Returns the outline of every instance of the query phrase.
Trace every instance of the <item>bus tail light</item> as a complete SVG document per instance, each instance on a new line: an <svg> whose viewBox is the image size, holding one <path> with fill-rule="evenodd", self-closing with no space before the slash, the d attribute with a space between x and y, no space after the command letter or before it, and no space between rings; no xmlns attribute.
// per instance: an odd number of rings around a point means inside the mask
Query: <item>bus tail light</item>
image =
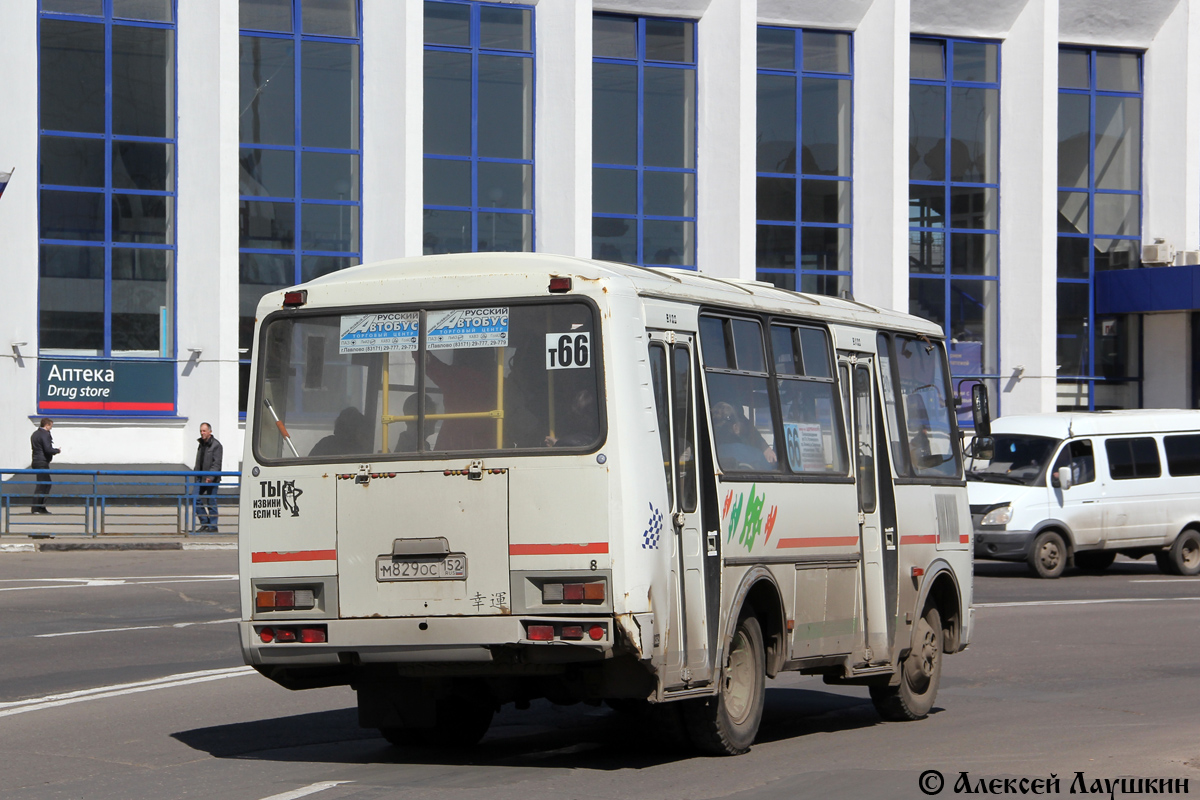
<svg viewBox="0 0 1200 800"><path fill-rule="evenodd" d="M566 625L562 627L561 634L561 638L565 640L582 640L584 635L583 627L580 625Z"/></svg>
<svg viewBox="0 0 1200 800"><path fill-rule="evenodd" d="M273 629L269 627L265 627L259 630L259 638L264 643L270 643L274 641L275 633Z"/></svg>
<svg viewBox="0 0 1200 800"><path fill-rule="evenodd" d="M315 590L311 588L269 591L265 590L256 592L255 601L256 611L264 611L306 610L315 607Z"/></svg>
<svg viewBox="0 0 1200 800"><path fill-rule="evenodd" d="M258 636L261 642L268 644L275 642L280 643L298 642L303 643L324 643L328 641L327 626L321 625L298 628L288 627L263 627L258 630Z"/></svg>
<svg viewBox="0 0 1200 800"><path fill-rule="evenodd" d="M527 629L527 635L530 640L537 641L553 641L555 637L554 634L554 627L551 625L529 625Z"/></svg>
<svg viewBox="0 0 1200 800"><path fill-rule="evenodd" d="M297 640L295 629L281 628L276 631L276 642L293 642Z"/></svg>
<svg viewBox="0 0 1200 800"><path fill-rule="evenodd" d="M589 635L592 640L598 641L604 638L606 632L604 627L600 625L593 625L589 631Z"/></svg>
<svg viewBox="0 0 1200 800"><path fill-rule="evenodd" d="M601 581L549 583L542 584L542 603L547 604L567 603L565 604L604 603L606 598L606 583Z"/></svg>
<svg viewBox="0 0 1200 800"><path fill-rule="evenodd" d="M322 626L319 627L301 628L299 634L299 641L303 643L323 643L327 641L326 627Z"/></svg>

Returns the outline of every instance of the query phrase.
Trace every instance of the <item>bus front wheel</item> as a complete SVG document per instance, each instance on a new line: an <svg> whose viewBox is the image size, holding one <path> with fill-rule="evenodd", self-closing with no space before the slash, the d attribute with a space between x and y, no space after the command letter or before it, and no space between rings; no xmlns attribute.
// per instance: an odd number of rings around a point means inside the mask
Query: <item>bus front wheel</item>
<svg viewBox="0 0 1200 800"><path fill-rule="evenodd" d="M913 647L900 666L900 683L895 686L871 686L870 691L871 699L881 717L889 721L908 721L920 719L926 716L932 708L938 690L943 654L943 633L937 608L930 607L915 626Z"/></svg>
<svg viewBox="0 0 1200 800"><path fill-rule="evenodd" d="M697 700L685 701L684 716L690 738L697 749L715 755L737 755L749 750L758 732L765 700L765 652L762 631L757 619L748 612L739 620L718 678L720 685L715 696Z"/></svg>

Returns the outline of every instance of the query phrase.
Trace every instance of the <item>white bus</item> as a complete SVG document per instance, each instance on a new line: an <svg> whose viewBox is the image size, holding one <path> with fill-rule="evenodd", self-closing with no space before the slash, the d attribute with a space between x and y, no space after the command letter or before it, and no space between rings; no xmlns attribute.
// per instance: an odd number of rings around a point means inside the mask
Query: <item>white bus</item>
<svg viewBox="0 0 1200 800"><path fill-rule="evenodd" d="M760 723L766 678L788 669L867 687L882 717L920 719L935 701L943 655L966 648L972 627L972 528L942 332L930 322L848 300L796 294L762 283L537 254L465 254L399 260L348 269L263 298L259 307L247 416L240 545L242 647L247 664L289 689L348 684L357 690L360 721L394 742L474 744L503 703L602 701L681 716L693 744L708 752L736 754L749 749Z"/></svg>

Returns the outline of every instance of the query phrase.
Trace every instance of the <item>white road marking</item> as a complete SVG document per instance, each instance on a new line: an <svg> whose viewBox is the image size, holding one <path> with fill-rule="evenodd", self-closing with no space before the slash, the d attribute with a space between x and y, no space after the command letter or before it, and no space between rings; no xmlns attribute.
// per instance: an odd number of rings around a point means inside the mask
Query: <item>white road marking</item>
<svg viewBox="0 0 1200 800"><path fill-rule="evenodd" d="M270 796L261 800L296 800L340 785L352 783L354 781L324 781L294 790Z"/></svg>
<svg viewBox="0 0 1200 800"><path fill-rule="evenodd" d="M1191 578L1166 578L1144 579L1131 579L1129 583L1157 583L1180 582L1196 582L1200 579L1193 577Z"/></svg>
<svg viewBox="0 0 1200 800"><path fill-rule="evenodd" d="M208 576L161 576L149 578L78 578L12 579L0 581L0 583L38 583L42 585L10 586L0 587L1 592L53 589L71 589L104 586L124 586L157 585L185 583L236 581L239 577L235 575L210 575Z"/></svg>
<svg viewBox="0 0 1200 800"><path fill-rule="evenodd" d="M1155 598L1120 598L1064 600L1030 601L1002 602L998 603L975 603L974 608L989 608L1035 606L1079 605L1096 604L1186 601L1199 601L1200 597L1159 597Z"/></svg>
<svg viewBox="0 0 1200 800"><path fill-rule="evenodd" d="M75 582L95 580L114 581L129 581L175 579L212 578L235 579L239 576L235 574L178 574L174 575L152 575L118 576L74 577L52 578L18 578L0 579L0 583L24 583L40 581L57 582Z"/></svg>
<svg viewBox="0 0 1200 800"><path fill-rule="evenodd" d="M227 618L229 619L212 620L196 622L185 622L161 625L150 625L76 631L41 634L33 636L32 638L50 638L101 633L119 632L139 630L168 629L177 629L200 625L231 623L239 622L239 618Z"/></svg>
<svg viewBox="0 0 1200 800"><path fill-rule="evenodd" d="M0 552L36 552L36 547L34 543L0 543Z"/></svg>
<svg viewBox="0 0 1200 800"><path fill-rule="evenodd" d="M96 688L18 701L0 703L0 717L4 717L83 702L206 682L257 673L254 669L248 666L218 669L176 674L156 679Z"/></svg>

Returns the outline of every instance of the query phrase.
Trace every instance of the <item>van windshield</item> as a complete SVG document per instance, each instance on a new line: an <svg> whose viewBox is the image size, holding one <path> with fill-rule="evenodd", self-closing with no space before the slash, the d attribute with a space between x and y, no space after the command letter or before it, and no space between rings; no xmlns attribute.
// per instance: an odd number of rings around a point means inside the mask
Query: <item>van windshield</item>
<svg viewBox="0 0 1200 800"><path fill-rule="evenodd" d="M983 481L1011 483L1029 486L1038 485L1047 463L1052 458L1060 440L1048 437L1011 434L994 434L995 445L994 454L991 460L974 458L968 461L967 479Z"/></svg>
<svg viewBox="0 0 1200 800"><path fill-rule="evenodd" d="M256 451L261 458L347 460L522 449L546 453L597 448L602 435L599 348L592 307L578 301L395 311L364 308L329 314L279 317L266 323L261 342L255 437Z"/></svg>

